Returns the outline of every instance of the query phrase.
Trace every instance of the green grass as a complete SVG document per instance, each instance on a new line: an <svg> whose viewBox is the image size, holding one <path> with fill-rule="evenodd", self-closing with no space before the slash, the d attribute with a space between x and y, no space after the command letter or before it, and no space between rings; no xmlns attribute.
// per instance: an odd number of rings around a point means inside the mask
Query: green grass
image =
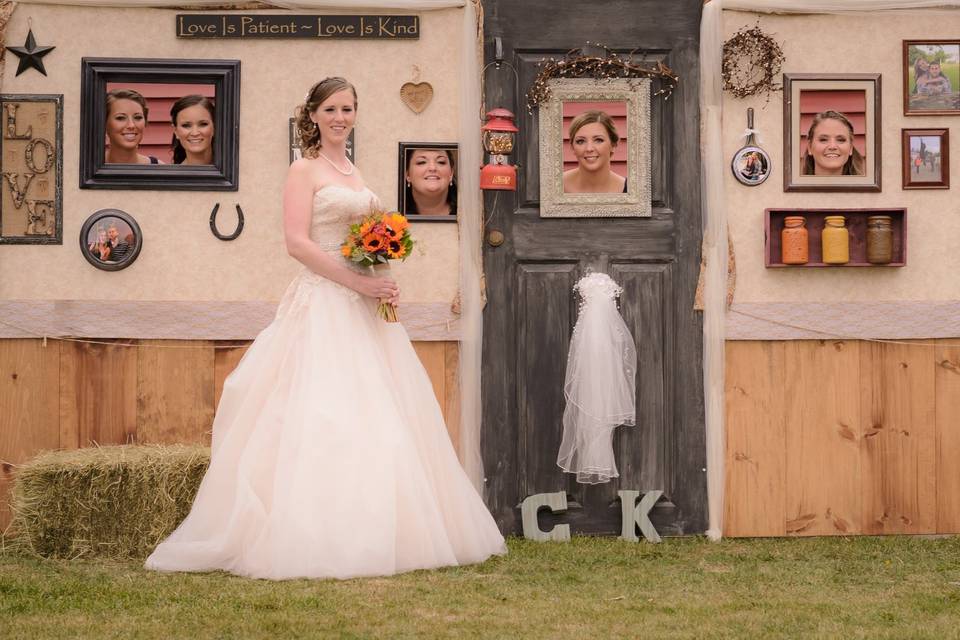
<svg viewBox="0 0 960 640"><path fill-rule="evenodd" d="M960 537L932 539L905 537L733 540L715 544L698 538L670 539L659 545L577 537L569 544L509 540L510 555L476 566L410 573L389 578L325 581L268 582L217 574L158 574L144 571L138 562L45 560L15 555L0 556L0 625L2 638L415 638L765 638L960 638Z"/></svg>

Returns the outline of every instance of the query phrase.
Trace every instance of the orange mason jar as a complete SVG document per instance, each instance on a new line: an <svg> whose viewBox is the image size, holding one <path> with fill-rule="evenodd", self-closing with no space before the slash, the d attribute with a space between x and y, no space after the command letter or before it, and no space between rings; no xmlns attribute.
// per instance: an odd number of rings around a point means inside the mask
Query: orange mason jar
<svg viewBox="0 0 960 640"><path fill-rule="evenodd" d="M849 262L849 235L848 230L845 226L845 218L841 215L825 216L825 225L821 233L823 262L827 264L844 264Z"/></svg>
<svg viewBox="0 0 960 640"><path fill-rule="evenodd" d="M782 263L787 264L804 264L808 262L808 232L805 226L805 218L801 216L786 216L784 220L784 227L781 232L781 245Z"/></svg>

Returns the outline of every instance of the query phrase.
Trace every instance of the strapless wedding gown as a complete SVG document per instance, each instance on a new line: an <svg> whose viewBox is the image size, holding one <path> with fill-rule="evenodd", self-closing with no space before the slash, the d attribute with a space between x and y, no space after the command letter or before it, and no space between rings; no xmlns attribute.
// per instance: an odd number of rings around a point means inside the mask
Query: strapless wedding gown
<svg viewBox="0 0 960 640"><path fill-rule="evenodd" d="M147 558L146 568L164 571L203 571L220 569L242 575L269 579L375 576L419 569L480 562L494 554L505 554L504 540L484 504L458 462L430 382L401 323L386 323L376 315L376 301L306 270L293 280L283 297L273 322L257 337L233 373L227 378L213 425L211 462L187 519ZM329 186L315 193L310 237L325 251L343 261L338 249L351 224L367 213L375 197L371 191Z"/></svg>

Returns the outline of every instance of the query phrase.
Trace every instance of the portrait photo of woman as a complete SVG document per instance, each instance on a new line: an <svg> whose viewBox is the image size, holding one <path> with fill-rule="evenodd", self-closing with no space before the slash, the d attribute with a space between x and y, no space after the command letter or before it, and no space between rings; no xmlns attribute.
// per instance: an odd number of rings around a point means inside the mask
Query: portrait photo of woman
<svg viewBox="0 0 960 640"><path fill-rule="evenodd" d="M407 151L405 175L406 187L403 214L408 215L456 215L457 198L455 177L456 165L454 153L450 149L428 148L416 148Z"/></svg>
<svg viewBox="0 0 960 640"><path fill-rule="evenodd" d="M189 94L176 101L171 108L170 113L173 132L171 144L173 163L189 165L213 165L213 148L215 109L213 101L205 96L197 94Z"/></svg>
<svg viewBox="0 0 960 640"><path fill-rule="evenodd" d="M882 129L881 74L784 74L784 191L881 191L881 142L879 133Z"/></svg>
<svg viewBox="0 0 960 640"><path fill-rule="evenodd" d="M119 88L108 91L106 95L106 113L105 130L107 139L104 163L142 164L161 164L156 156L141 154L140 149L146 127L149 110L147 102L141 93L132 89Z"/></svg>
<svg viewBox="0 0 960 640"><path fill-rule="evenodd" d="M458 145L454 143L428 142L400 142L398 153L398 210L405 215L417 217L426 221L447 221L452 222L456 221L458 193L457 183Z"/></svg>
<svg viewBox="0 0 960 640"><path fill-rule="evenodd" d="M808 130L806 138L806 149L803 155L801 169L801 175L830 176L860 176L865 174L865 158L855 146L855 137L854 126L844 114L833 110L826 110L815 115Z"/></svg>
<svg viewBox="0 0 960 640"><path fill-rule="evenodd" d="M615 121L606 111L592 109L583 112L573 119L569 128L569 145L577 164L575 168L565 170L563 174L563 193L627 193L626 178L613 170L611 166L620 138Z"/></svg>

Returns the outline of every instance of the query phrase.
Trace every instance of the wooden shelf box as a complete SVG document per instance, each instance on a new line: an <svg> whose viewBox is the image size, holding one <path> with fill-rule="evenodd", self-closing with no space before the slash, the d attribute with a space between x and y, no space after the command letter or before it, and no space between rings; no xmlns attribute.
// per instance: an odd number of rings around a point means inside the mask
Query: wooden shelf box
<svg viewBox="0 0 960 640"><path fill-rule="evenodd" d="M901 267L906 265L907 212L906 208L839 209L766 208L765 213L765 267L772 268L851 267ZM832 215L841 215L845 217L850 240L849 247L850 261L842 265L827 264L822 261L821 233L825 224L824 218ZM891 262L886 264L875 264L867 262L866 243L867 219L874 215L887 215L891 217L893 253ZM799 265L787 265L782 262L781 234L786 216L801 216L805 217L808 236L808 263Z"/></svg>

